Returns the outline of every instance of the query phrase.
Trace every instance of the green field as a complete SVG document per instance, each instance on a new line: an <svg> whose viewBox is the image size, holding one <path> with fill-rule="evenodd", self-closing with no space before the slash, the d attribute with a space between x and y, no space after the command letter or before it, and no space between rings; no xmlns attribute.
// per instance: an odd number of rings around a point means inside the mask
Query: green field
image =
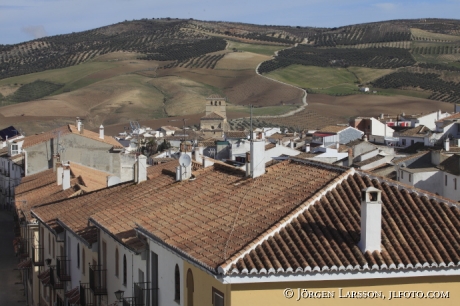
<svg viewBox="0 0 460 306"><path fill-rule="evenodd" d="M48 70L46 71L35 73L14 77L4 79L0 80L0 86L4 85L17 83L18 84L24 84L31 83L39 79L49 81L55 83L66 83L73 82L90 74L115 67L118 65L120 65L115 62L88 62L83 64L59 69Z"/></svg>
<svg viewBox="0 0 460 306"><path fill-rule="evenodd" d="M253 115L256 116L271 116L284 114L297 108L297 106L288 105L284 105L282 106L277 106L261 107L253 108ZM227 104L227 111L243 112L244 113L250 114L250 108L248 107Z"/></svg>
<svg viewBox="0 0 460 306"><path fill-rule="evenodd" d="M375 69L363 67L348 67L347 70L353 73L354 73L360 84L367 84L374 80L375 80L383 76L396 71L396 69Z"/></svg>
<svg viewBox="0 0 460 306"><path fill-rule="evenodd" d="M227 49L232 50L230 49L236 48L237 50L255 53L265 55L270 55L268 56L274 55L274 52L281 50L287 47L283 46L264 45L254 44L249 44L232 41L228 41L228 44Z"/></svg>
<svg viewBox="0 0 460 306"><path fill-rule="evenodd" d="M349 84L356 84L357 80L353 73L350 72L344 68L328 68L312 66L292 65L291 66L268 73L266 76L283 82L295 85L302 88L320 89L321 90L326 89L340 85Z"/></svg>

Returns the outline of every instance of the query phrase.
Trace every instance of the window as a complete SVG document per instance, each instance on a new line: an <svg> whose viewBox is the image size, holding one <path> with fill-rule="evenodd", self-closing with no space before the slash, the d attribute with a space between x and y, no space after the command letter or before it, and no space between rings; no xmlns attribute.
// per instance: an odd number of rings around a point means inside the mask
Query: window
<svg viewBox="0 0 460 306"><path fill-rule="evenodd" d="M124 255L123 258L123 285L125 285L126 287L127 281L127 266L126 255Z"/></svg>
<svg viewBox="0 0 460 306"><path fill-rule="evenodd" d="M413 174L409 173L409 182L413 181L412 180L412 175Z"/></svg>
<svg viewBox="0 0 460 306"><path fill-rule="evenodd" d="M77 267L79 270L80 266L80 250L79 243L77 243Z"/></svg>
<svg viewBox="0 0 460 306"><path fill-rule="evenodd" d="M403 172L401 169L400 174L400 179L403 179L404 178L403 173Z"/></svg>
<svg viewBox="0 0 460 306"><path fill-rule="evenodd" d="M48 254L51 254L51 236L49 232L48 235Z"/></svg>
<svg viewBox="0 0 460 306"><path fill-rule="evenodd" d="M15 155L19 153L18 150L18 145L16 144L12 144L12 148L11 146L12 150L11 155Z"/></svg>
<svg viewBox="0 0 460 306"><path fill-rule="evenodd" d="M212 305L215 306L224 306L224 294L220 291L214 288L212 288Z"/></svg>
<svg viewBox="0 0 460 306"><path fill-rule="evenodd" d="M83 246L82 251L82 273L85 274L85 261L86 263L85 256L85 249Z"/></svg>
<svg viewBox="0 0 460 306"><path fill-rule="evenodd" d="M447 179L448 181L447 175L445 175L445 186L447 186Z"/></svg>
<svg viewBox="0 0 460 306"><path fill-rule="evenodd" d="M454 178L454 189L457 190L457 180L458 179Z"/></svg>
<svg viewBox="0 0 460 306"><path fill-rule="evenodd" d="M115 253L115 276L118 277L119 275L119 253L118 248L116 248Z"/></svg>
<svg viewBox="0 0 460 306"><path fill-rule="evenodd" d="M406 139L402 139L402 146L405 146L406 144Z"/></svg>
<svg viewBox="0 0 460 306"><path fill-rule="evenodd" d="M194 284L193 275L191 269L188 269L187 274L187 281L186 279L187 285L187 306L193 306L194 304L194 295L193 297L194 289Z"/></svg>
<svg viewBox="0 0 460 306"><path fill-rule="evenodd" d="M55 258L55 237L53 237L52 246L52 257Z"/></svg>
<svg viewBox="0 0 460 306"><path fill-rule="evenodd" d="M175 270L175 277L174 275L175 283L175 295L174 300L179 303L180 303L180 273L178 265L176 263Z"/></svg>

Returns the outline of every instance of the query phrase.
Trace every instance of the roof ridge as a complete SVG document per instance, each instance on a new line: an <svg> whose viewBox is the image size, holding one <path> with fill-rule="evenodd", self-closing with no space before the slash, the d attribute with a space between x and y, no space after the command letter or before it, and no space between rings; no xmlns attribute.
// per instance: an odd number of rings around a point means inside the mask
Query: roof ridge
<svg viewBox="0 0 460 306"><path fill-rule="evenodd" d="M390 186L398 188L398 190L405 190L410 193L414 193L419 196L425 196L430 200L434 200L437 202L443 202L460 210L460 203L454 202L450 199L440 196L419 188L409 185L381 176L361 171L362 170L357 170L356 173L362 176L365 176L371 179L375 179L380 183L384 183Z"/></svg>
<svg viewBox="0 0 460 306"><path fill-rule="evenodd" d="M350 168L339 175L325 186L319 190L307 200L300 204L292 211L261 234L256 237L253 241L249 242L245 246L224 262L217 267L217 271L221 274L226 274L233 264L234 264L241 258L248 254L258 246L271 237L278 233L297 217L305 211L308 210L311 205L313 205L334 188L356 172L355 168Z"/></svg>

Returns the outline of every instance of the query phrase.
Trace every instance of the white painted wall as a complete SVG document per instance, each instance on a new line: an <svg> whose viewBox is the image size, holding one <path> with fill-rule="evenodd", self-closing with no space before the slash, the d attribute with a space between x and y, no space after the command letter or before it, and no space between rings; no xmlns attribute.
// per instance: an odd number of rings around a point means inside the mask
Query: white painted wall
<svg viewBox="0 0 460 306"><path fill-rule="evenodd" d="M174 303L175 287L175 281L174 277L176 264L178 265L181 277L185 275L184 270L184 260L162 245L148 238L149 247L150 251L156 253L158 256L158 287L159 305L184 305L184 292L183 284L185 283L183 279L180 280L181 285L180 292L180 304Z"/></svg>
<svg viewBox="0 0 460 306"><path fill-rule="evenodd" d="M118 290L123 290L125 297L134 297L133 285L139 281L139 268L146 276L146 260L142 260L140 254L137 254L127 248L114 239L104 231L100 229L100 243L99 247L101 259L101 264L103 264L102 251L102 242L106 242L107 250L106 266L107 268L107 284L108 296L105 298L107 303L110 304L116 301L114 292ZM126 284L123 284L123 257L126 256L127 270L127 280ZM118 249L119 255L119 263L118 276L115 275L116 267L116 263L115 259L116 249Z"/></svg>
<svg viewBox="0 0 460 306"><path fill-rule="evenodd" d="M382 123L382 122L374 118L371 118L371 127L372 135L380 136L391 137L393 136L394 130L390 127L386 126L386 123Z"/></svg>

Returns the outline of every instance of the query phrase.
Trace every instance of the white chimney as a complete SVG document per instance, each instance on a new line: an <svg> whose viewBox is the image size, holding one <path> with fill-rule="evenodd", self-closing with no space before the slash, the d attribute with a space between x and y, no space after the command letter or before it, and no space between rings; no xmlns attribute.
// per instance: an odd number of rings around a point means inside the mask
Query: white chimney
<svg viewBox="0 0 460 306"><path fill-rule="evenodd" d="M367 251L373 252L381 250L381 231L382 229L381 224L382 212L381 191L373 187L362 189L361 210L361 239L359 243L360 248L363 253Z"/></svg>
<svg viewBox="0 0 460 306"><path fill-rule="evenodd" d="M195 159L196 161L200 161L202 156L203 156L204 148L202 143L200 143L199 142L198 147L195 148Z"/></svg>
<svg viewBox="0 0 460 306"><path fill-rule="evenodd" d="M253 141L252 143L251 141L250 156L250 174L252 178L255 178L261 175L265 174L265 142L263 141Z"/></svg>
<svg viewBox="0 0 460 306"><path fill-rule="evenodd" d="M69 189L71 187L70 184L70 168L66 167L67 168L63 169L62 180L62 189L65 190Z"/></svg>
<svg viewBox="0 0 460 306"><path fill-rule="evenodd" d="M81 121L79 117L77 117L76 122L76 126L78 131L82 130L81 129Z"/></svg>
<svg viewBox="0 0 460 306"><path fill-rule="evenodd" d="M138 156L135 166L134 181L138 184L142 182L147 180L147 158L146 156L141 154L141 155Z"/></svg>
<svg viewBox="0 0 460 306"><path fill-rule="evenodd" d="M99 137L100 139L104 139L104 128L102 124L101 125L99 131Z"/></svg>
<svg viewBox="0 0 460 306"><path fill-rule="evenodd" d="M308 143L306 143L305 148L305 152L309 153L310 151L310 144Z"/></svg>
<svg viewBox="0 0 460 306"><path fill-rule="evenodd" d="M62 185L63 173L63 168L61 163L59 162L57 162L56 165L57 180L57 184L58 186Z"/></svg>
<svg viewBox="0 0 460 306"><path fill-rule="evenodd" d="M450 148L450 142L449 138L447 138L445 139L445 143L444 147L445 151L449 152Z"/></svg>
<svg viewBox="0 0 460 306"><path fill-rule="evenodd" d="M293 141L294 140L290 139L289 147L292 149L293 147L294 149Z"/></svg>

